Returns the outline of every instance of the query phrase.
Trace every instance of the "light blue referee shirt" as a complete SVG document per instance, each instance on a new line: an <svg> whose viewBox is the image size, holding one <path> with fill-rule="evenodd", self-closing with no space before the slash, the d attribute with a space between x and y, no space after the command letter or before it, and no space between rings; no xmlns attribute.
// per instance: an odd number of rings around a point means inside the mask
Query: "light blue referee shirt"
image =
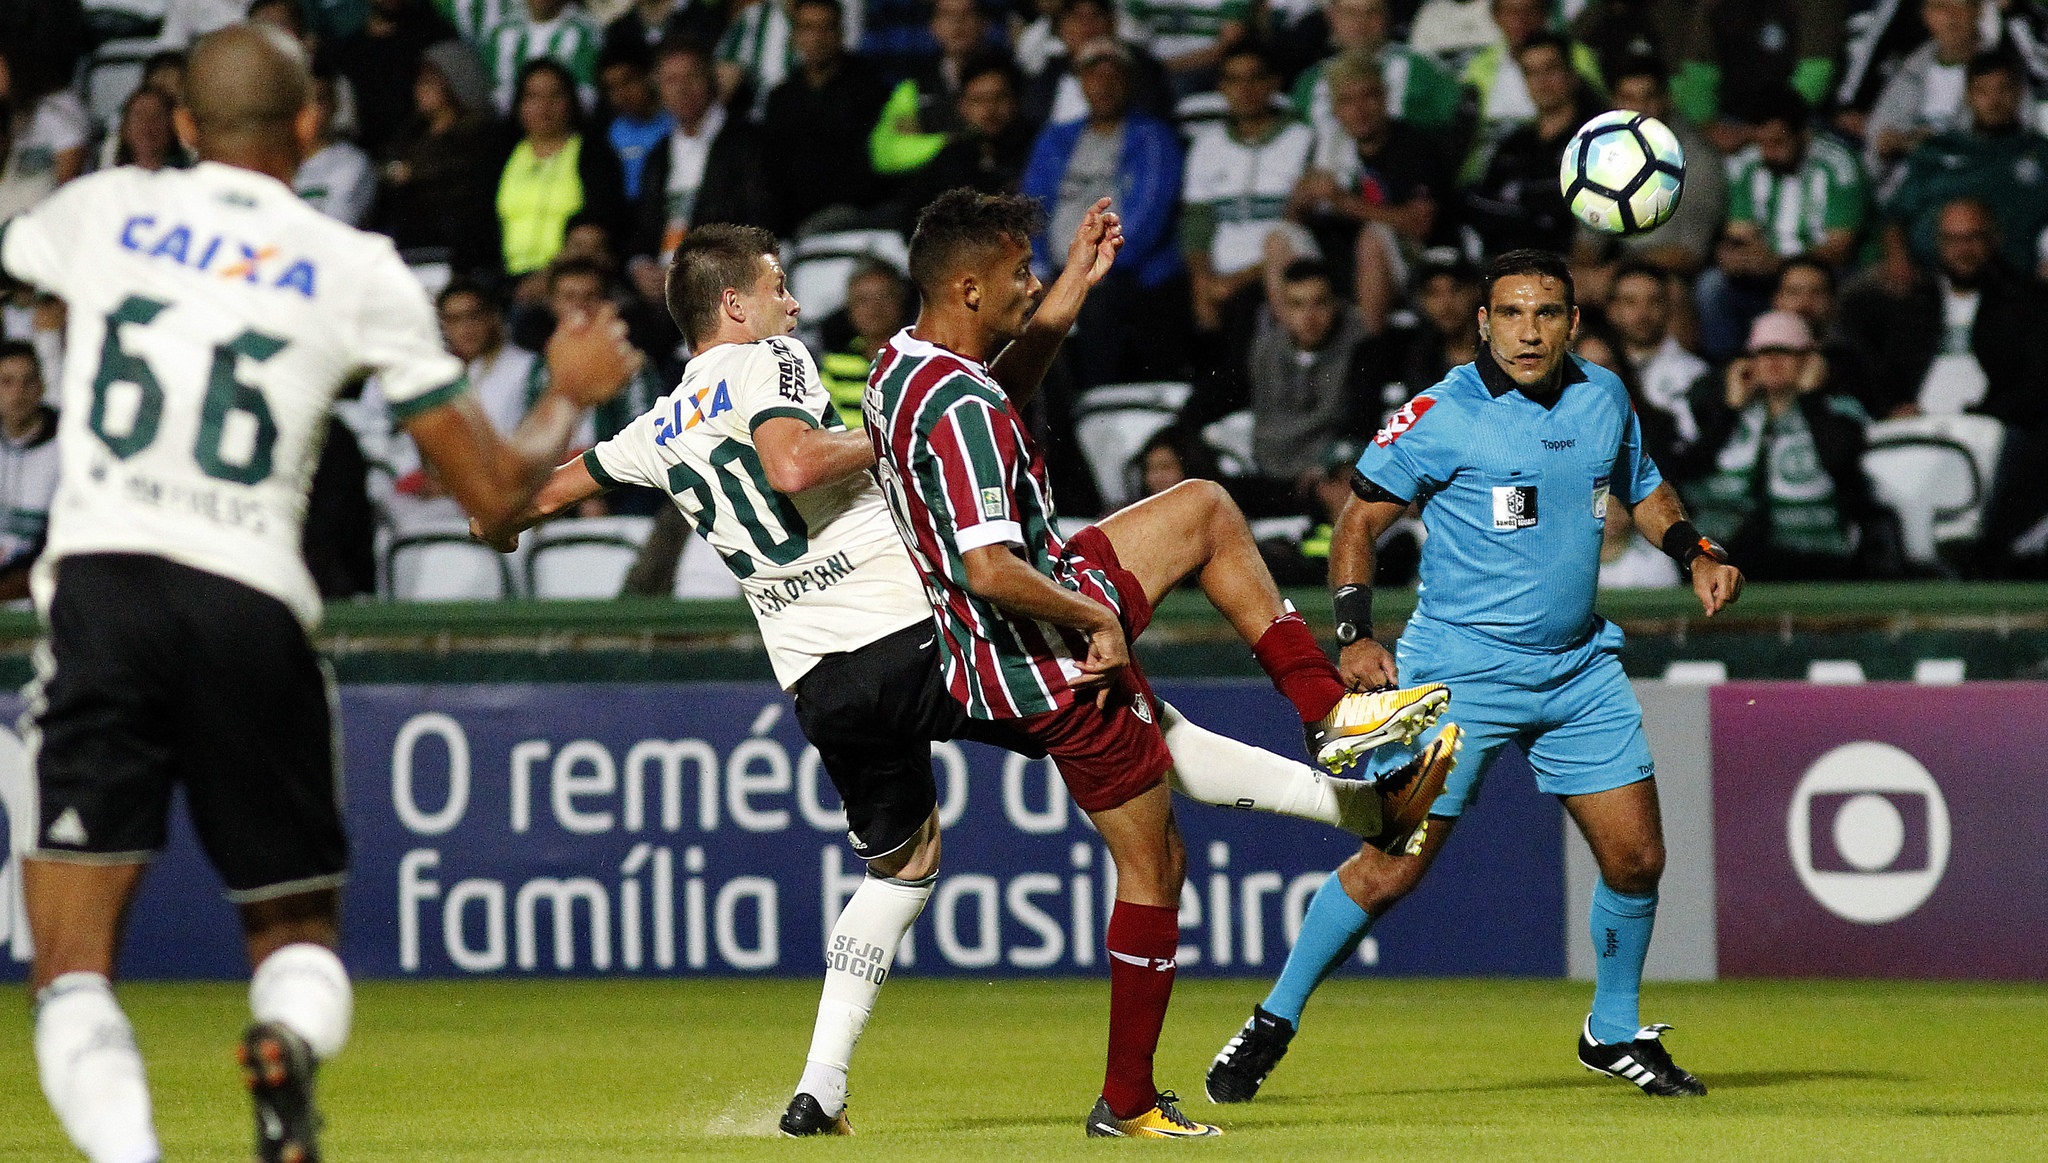
<svg viewBox="0 0 2048 1163"><path fill-rule="evenodd" d="M1533 400L1483 350L1477 363L1462 364L1395 414L1361 454L1356 467L1365 478L1399 499L1423 500L1422 519L1428 535L1421 555L1417 618L1454 627L1518 650L1554 650L1583 644L1595 629L1594 602L1605 510L1612 498L1634 506L1656 488L1662 477L1642 448L1641 429L1622 381L1606 369L1569 356L1557 394Z"/></svg>

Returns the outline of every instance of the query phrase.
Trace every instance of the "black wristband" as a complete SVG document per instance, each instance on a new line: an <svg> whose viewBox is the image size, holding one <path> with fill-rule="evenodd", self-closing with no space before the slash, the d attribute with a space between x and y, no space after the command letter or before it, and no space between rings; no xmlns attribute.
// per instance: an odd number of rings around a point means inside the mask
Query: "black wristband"
<svg viewBox="0 0 2048 1163"><path fill-rule="evenodd" d="M1373 634L1372 615L1372 591L1370 585L1346 585L1334 591L1332 601L1336 636L1340 644L1347 646L1357 641L1371 638Z"/></svg>
<svg viewBox="0 0 2048 1163"><path fill-rule="evenodd" d="M1698 557L1707 556L1718 562L1727 562L1728 556L1725 549L1704 535L1688 520L1681 519L1670 527L1663 536L1660 549L1678 563L1681 570L1687 570Z"/></svg>

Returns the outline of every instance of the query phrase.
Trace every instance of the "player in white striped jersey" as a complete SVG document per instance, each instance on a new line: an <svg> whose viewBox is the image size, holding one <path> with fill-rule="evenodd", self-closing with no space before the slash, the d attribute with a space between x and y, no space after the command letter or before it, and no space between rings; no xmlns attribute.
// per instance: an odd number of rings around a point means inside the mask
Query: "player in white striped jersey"
<svg viewBox="0 0 2048 1163"><path fill-rule="evenodd" d="M947 691L936 647L932 609L870 471L875 459L866 434L845 431L806 351L788 338L798 317L768 232L713 223L690 231L667 277L669 309L697 353L678 388L620 434L563 466L516 520L474 524L477 534L509 553L520 530L567 511L616 483L662 487L741 580L780 682L795 696L797 716L846 805L851 845L870 870L829 935L825 989L803 1077L780 1126L786 1134L848 1133L844 1104L848 1062L899 942L932 892L940 846L929 742L969 736L974 728ZM1306 766L1200 729L1163 701L1160 710L1176 790L1206 803L1276 811L1370 835L1382 827L1381 803L1372 784L1327 778ZM1086 291L1071 291L1041 315L1063 334ZM1099 211L1083 228L1099 237L1105 227Z"/></svg>
<svg viewBox="0 0 2048 1163"><path fill-rule="evenodd" d="M603 28L574 0L508 0L506 16L483 36L477 46L492 80L494 100L501 114L512 113L516 82L522 69L531 61L550 58L565 66L575 78L582 103L587 109L594 101L597 59L603 43Z"/></svg>
<svg viewBox="0 0 2048 1163"><path fill-rule="evenodd" d="M238 906L252 967L252 1023L242 1041L262 1160L318 1160L312 1074L345 1040L352 1002L346 974L334 951L346 850L336 792L330 695L307 636L322 608L299 551L306 496L333 399L348 379L371 370L426 457L469 511L491 517L519 509L560 456L585 408L614 394L639 363L612 317L576 320L549 346L554 388L509 440L499 438L465 390L460 366L441 349L431 306L387 239L360 233L308 208L287 185L319 127L299 46L269 25L247 25L208 35L191 54L178 123L203 160L189 171L114 170L79 180L0 228L0 268L63 297L69 307L57 495L32 587L47 628L29 707L41 812L23 883L35 949L36 1051L44 1090L68 1135L96 1163L146 1163L159 1155L141 1059L110 985L122 917L165 834L172 785L182 785L199 839Z"/></svg>

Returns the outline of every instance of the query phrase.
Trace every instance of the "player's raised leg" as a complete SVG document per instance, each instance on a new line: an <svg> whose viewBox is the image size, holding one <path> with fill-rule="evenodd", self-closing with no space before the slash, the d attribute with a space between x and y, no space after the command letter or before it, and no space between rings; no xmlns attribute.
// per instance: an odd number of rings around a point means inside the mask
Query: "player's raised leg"
<svg viewBox="0 0 2048 1163"><path fill-rule="evenodd" d="M1303 763L1202 728L1162 698L1158 703L1161 730L1174 763L1169 779L1172 790L1199 802L1225 807L1268 812L1330 825L1364 839L1381 833L1385 821L1380 784L1368 780L1339 778Z"/></svg>
<svg viewBox="0 0 2048 1163"><path fill-rule="evenodd" d="M36 952L31 974L35 1017L34 1046L42 1089L70 1140L94 1163L153 1163L159 1155L144 1067L133 1029L112 992L111 977L121 923L147 865L140 860L112 863L76 862L29 857L23 861L25 902Z"/></svg>
<svg viewBox="0 0 2048 1163"><path fill-rule="evenodd" d="M1586 838L1600 870L1589 913L1589 927L1597 958L1593 1007L1581 1031L1577 1055L1587 1069L1627 1080L1654 1097L1704 1096L1707 1088L1694 1076L1673 1062L1660 1037L1670 1026L1641 1024L1639 1001L1642 974L1653 929L1665 852L1661 835L1661 818L1654 779L1643 779L1608 791L1562 797L1563 803Z"/></svg>
<svg viewBox="0 0 2048 1163"><path fill-rule="evenodd" d="M1312 757L1331 770L1341 769L1362 753L1391 740L1410 740L1436 720L1449 698L1446 689L1434 683L1405 690L1348 692L1343 678L1318 645L1306 622L1284 602L1234 501L1213 481L1188 481L1112 514L1098 524L1123 564L1141 581L1149 599L1155 604L1184 579L1193 575L1211 602L1252 648L1255 658L1304 723Z"/></svg>

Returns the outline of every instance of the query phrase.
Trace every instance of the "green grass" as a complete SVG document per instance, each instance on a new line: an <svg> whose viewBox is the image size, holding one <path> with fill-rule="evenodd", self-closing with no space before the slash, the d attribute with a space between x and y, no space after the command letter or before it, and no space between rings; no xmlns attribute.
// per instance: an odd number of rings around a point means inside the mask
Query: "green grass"
<svg viewBox="0 0 2048 1163"><path fill-rule="evenodd" d="M1259 982L1182 981L1159 1054L1159 1082L1189 1096L1189 1113L1224 1124L1224 1139L1192 1145L1088 1143L1079 1126L1099 1087L1107 989L1100 980L984 984L903 978L887 988L855 1067L854 1140L789 1143L768 1137L802 1063L817 986L809 981L370 983L360 986L354 1042L322 1076L330 1161L737 1159L1041 1159L1166 1150L1243 1159L1305 1158L1871 1160L2048 1159L2048 985L1751 982L1650 986L1648 1016L1678 1025L1670 1045L1713 1091L1704 1101L1658 1102L1578 1069L1571 1050L1589 987L1554 981L1335 981L1316 998L1307 1028L1256 1104L1218 1109L1200 1098L1202 1070L1265 987ZM246 1159L248 1117L226 1052L245 1017L243 990L235 985L130 984L122 992L149 1060L160 1132L171 1160ZM73 1159L38 1092L23 1012L0 1049L0 1159L30 1163Z"/></svg>

